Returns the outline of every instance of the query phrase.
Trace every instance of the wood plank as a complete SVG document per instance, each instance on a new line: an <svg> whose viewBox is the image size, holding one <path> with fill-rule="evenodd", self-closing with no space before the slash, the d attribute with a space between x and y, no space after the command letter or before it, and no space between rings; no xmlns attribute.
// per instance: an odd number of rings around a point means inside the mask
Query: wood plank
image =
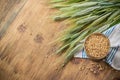
<svg viewBox="0 0 120 80"><path fill-rule="evenodd" d="M0 0L0 15L1 13L0 18L0 22L2 22L3 21L10 10L18 1L19 0Z"/></svg>
<svg viewBox="0 0 120 80"><path fill-rule="evenodd" d="M17 15L20 11L26 2L28 0L1 0L0 3L0 38L2 38L2 37L5 33L10 24L11 24L16 17Z"/></svg>
<svg viewBox="0 0 120 80"><path fill-rule="evenodd" d="M102 66L107 66L107 68L103 71L100 74L96 75L92 73L87 69L84 69L82 72L78 69L83 66L89 67L94 62L89 60L83 59L73 59L65 68L61 69L59 69L61 61L62 61L63 57L61 57L54 55L55 50L59 47L55 44L51 44L49 43L53 41L59 36L59 32L63 31L67 26L64 22L60 22L60 23L52 21L51 17L56 10L50 8L49 1L50 0L29 0L24 6L16 17L12 22L7 29L6 34L1 38L0 43L0 71L1 69L0 75L0 79L5 80L108 80L111 76L112 73L113 77L120 76L119 72L112 71L112 70L113 69L103 62L99 62Z"/></svg>

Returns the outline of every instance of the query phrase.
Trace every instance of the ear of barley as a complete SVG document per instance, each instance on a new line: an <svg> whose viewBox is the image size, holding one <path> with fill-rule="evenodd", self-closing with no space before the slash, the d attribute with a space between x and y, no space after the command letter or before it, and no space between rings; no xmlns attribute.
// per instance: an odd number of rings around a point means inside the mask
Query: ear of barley
<svg viewBox="0 0 120 80"><path fill-rule="evenodd" d="M89 28L92 27L93 27L99 24L105 20L111 13L107 13L109 14L106 14L96 20L92 23L91 24L89 27Z"/></svg>
<svg viewBox="0 0 120 80"><path fill-rule="evenodd" d="M90 17L80 20L75 23L78 25L85 24L93 21L97 19L98 18L100 17L98 16L90 16Z"/></svg>
<svg viewBox="0 0 120 80"><path fill-rule="evenodd" d="M98 2L84 2L80 4L80 3L71 4L71 6L67 7L64 8L64 7L59 10L64 11L68 10L66 11L70 10L74 10L80 8L84 8L94 6L98 4Z"/></svg>
<svg viewBox="0 0 120 80"><path fill-rule="evenodd" d="M67 55L65 59L64 64L65 65L73 58L74 54L81 50L82 50L83 46L84 45L80 44L78 45L72 49L68 55Z"/></svg>
<svg viewBox="0 0 120 80"><path fill-rule="evenodd" d="M69 47L69 44L67 44L59 48L56 52L56 54L60 54Z"/></svg>
<svg viewBox="0 0 120 80"><path fill-rule="evenodd" d="M55 19L53 20L59 21L66 20L68 24L73 26L74 27L70 27L66 31L63 35L58 41L63 43L60 49L57 51L59 55L62 52L64 52L66 57L65 58L65 64L67 64L72 57L73 57L76 52L83 48L83 42L88 35L92 33L98 32L102 32L106 30L119 23L120 23L120 0L53 0L54 2L54 7L58 8L59 12L59 13Z"/></svg>
<svg viewBox="0 0 120 80"><path fill-rule="evenodd" d="M120 10L118 10L114 12L108 19L108 21L110 21L116 17L116 16L120 15Z"/></svg>
<svg viewBox="0 0 120 80"><path fill-rule="evenodd" d="M88 14L94 10L100 8L100 6L93 6L95 7L91 7L81 11L76 13L72 15L72 18L83 16Z"/></svg>

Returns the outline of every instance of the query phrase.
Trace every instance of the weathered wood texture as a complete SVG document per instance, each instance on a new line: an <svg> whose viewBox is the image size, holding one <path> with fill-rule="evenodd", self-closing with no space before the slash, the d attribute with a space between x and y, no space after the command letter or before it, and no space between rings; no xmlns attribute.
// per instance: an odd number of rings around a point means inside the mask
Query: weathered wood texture
<svg viewBox="0 0 120 80"><path fill-rule="evenodd" d="M3 36L9 26L13 21L16 17L17 15L20 11L26 2L28 0L0 0L0 38Z"/></svg>
<svg viewBox="0 0 120 80"><path fill-rule="evenodd" d="M74 59L64 68L61 70L58 69L60 57L53 55L57 47L56 45L49 43L52 42L58 36L59 32L66 28L66 24L63 22L59 23L52 21L51 17L55 11L56 10L50 9L49 0L0 0L0 51L0 80L112 80L113 77L120 77L120 73L118 72L113 71L109 66L102 62L99 63L101 64L108 67L107 69L103 71L99 74L95 75L92 73L87 69L80 71L79 68L80 67L84 65L89 67L91 62L92 64L92 61L88 60Z"/></svg>

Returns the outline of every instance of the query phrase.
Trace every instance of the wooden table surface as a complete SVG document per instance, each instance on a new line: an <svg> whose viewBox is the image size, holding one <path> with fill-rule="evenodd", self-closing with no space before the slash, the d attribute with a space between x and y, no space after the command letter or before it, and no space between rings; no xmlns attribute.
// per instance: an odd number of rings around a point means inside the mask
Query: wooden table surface
<svg viewBox="0 0 120 80"><path fill-rule="evenodd" d="M106 63L102 62L97 62L100 64L107 67L105 70L96 75L91 72L87 69L80 71L79 68L83 66L89 67L91 64L96 62L84 59L74 59L70 62L69 62L67 66L62 69L59 69L61 59L64 59L61 57L59 57L55 55L54 54L57 47L55 44L50 44L50 42L54 41L59 35L60 32L66 28L66 24L63 22L54 22L51 17L53 16L53 14L56 10L51 9L50 6L49 1L51 0L0 0L0 80L113 80L114 77L119 77L120 79L120 72L117 72L107 65Z"/></svg>

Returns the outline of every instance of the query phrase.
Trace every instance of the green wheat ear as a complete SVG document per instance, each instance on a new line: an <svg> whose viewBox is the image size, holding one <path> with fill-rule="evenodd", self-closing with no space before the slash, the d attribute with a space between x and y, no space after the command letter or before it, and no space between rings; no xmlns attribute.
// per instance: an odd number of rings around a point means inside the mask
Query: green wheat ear
<svg viewBox="0 0 120 80"><path fill-rule="evenodd" d="M71 25L75 25L71 28L69 25L68 28L70 29L66 30L66 33L58 39L57 40L58 42L62 42L63 43L61 47L56 51L56 54L62 54L64 51L65 55L65 61L63 65L65 65L69 62L76 52L83 48L83 43L79 43L84 40L90 34L96 32L100 32L100 33L106 30L119 23L120 23L120 0L53 0L51 1L53 6L53 7L58 9L58 16L57 14L54 18L55 21L61 21L65 20Z"/></svg>

